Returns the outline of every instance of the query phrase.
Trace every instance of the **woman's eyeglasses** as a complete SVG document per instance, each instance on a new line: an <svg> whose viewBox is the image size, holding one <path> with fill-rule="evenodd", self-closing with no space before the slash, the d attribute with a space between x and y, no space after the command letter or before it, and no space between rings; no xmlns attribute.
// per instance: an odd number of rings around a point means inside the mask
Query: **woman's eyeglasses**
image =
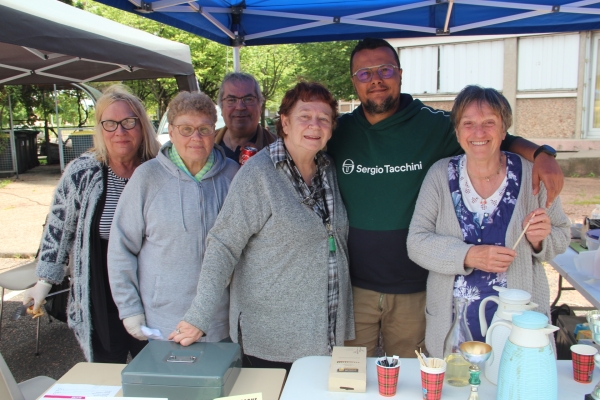
<svg viewBox="0 0 600 400"><path fill-rule="evenodd" d="M137 123L138 117L130 117L124 119L120 121L109 120L105 120L100 122L104 130L108 132L115 132L120 124L124 130L130 130L135 127Z"/></svg>
<svg viewBox="0 0 600 400"><path fill-rule="evenodd" d="M189 137L193 135L197 129L198 133L199 131L200 136L210 136L214 134L214 128L210 126L203 125L196 127L189 125L174 125L178 130L181 135L185 137Z"/></svg>
<svg viewBox="0 0 600 400"><path fill-rule="evenodd" d="M375 66L370 67L362 68L356 71L353 75L361 82L366 83L371 81L374 73L372 69L376 69L377 72L381 79L388 79L392 77L395 69L399 69L399 67L389 64L385 64L381 65Z"/></svg>
<svg viewBox="0 0 600 400"><path fill-rule="evenodd" d="M247 106L254 106L257 102L257 97L252 95L242 97L228 96L223 99L223 104L224 104L229 107L233 107L237 105L240 100L241 100L244 105Z"/></svg>

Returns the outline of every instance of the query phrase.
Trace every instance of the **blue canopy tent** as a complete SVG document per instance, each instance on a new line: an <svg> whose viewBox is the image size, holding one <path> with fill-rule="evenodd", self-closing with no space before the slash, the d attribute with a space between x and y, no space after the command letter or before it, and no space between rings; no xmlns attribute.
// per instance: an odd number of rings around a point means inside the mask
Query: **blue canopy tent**
<svg viewBox="0 0 600 400"><path fill-rule="evenodd" d="M393 38L446 35L524 34L600 29L600 0L586 0L573 2L569 0L517 0L501 1L479 0L255 0L236 1L210 0L184 1L180 0L96 0L102 3L150 18L226 45L237 47L242 46L360 39L366 37Z"/></svg>

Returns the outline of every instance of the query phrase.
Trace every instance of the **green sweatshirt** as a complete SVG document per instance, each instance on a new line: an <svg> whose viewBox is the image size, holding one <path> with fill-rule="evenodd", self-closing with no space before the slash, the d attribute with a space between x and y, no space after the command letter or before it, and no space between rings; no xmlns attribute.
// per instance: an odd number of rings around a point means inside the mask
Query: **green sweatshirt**
<svg viewBox="0 0 600 400"><path fill-rule="evenodd" d="M406 247L406 238L419 190L429 168L439 159L458 154L462 151L455 137L448 113L425 106L420 100L414 100L408 95L402 94L400 111L373 126L367 121L361 108L340 117L337 127L328 145L328 151L335 159L340 190L346 207L350 223L349 246L351 278L354 286L385 293L413 293L425 290L427 272L408 258Z"/></svg>

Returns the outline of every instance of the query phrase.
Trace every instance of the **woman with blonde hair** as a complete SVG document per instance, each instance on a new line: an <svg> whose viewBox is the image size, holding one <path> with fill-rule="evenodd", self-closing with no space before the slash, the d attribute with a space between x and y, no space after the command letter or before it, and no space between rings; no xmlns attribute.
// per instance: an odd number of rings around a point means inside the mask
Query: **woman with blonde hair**
<svg viewBox="0 0 600 400"><path fill-rule="evenodd" d="M140 100L123 86L115 85L108 88L97 101L94 148L72 161L66 168L56 188L42 240L40 258L37 268L38 283L24 294L23 304L34 301L34 311L39 310L52 285L62 282L70 259L71 288L68 309L68 325L73 330L87 360L95 362L125 363L129 352L134 357L147 342L134 339L120 321L108 282L107 253L111 225L116 206L122 191L135 170L143 162L155 157L159 150L153 127Z"/></svg>

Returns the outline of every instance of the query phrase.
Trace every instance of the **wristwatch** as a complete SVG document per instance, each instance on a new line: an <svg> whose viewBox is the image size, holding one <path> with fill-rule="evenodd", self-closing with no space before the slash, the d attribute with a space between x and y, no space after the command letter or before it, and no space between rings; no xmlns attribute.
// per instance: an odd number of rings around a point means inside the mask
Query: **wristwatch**
<svg viewBox="0 0 600 400"><path fill-rule="evenodd" d="M557 153L555 149L548 145L544 144L539 147L538 148L534 153L533 157L534 159L541 153L545 153L551 156L556 158Z"/></svg>

